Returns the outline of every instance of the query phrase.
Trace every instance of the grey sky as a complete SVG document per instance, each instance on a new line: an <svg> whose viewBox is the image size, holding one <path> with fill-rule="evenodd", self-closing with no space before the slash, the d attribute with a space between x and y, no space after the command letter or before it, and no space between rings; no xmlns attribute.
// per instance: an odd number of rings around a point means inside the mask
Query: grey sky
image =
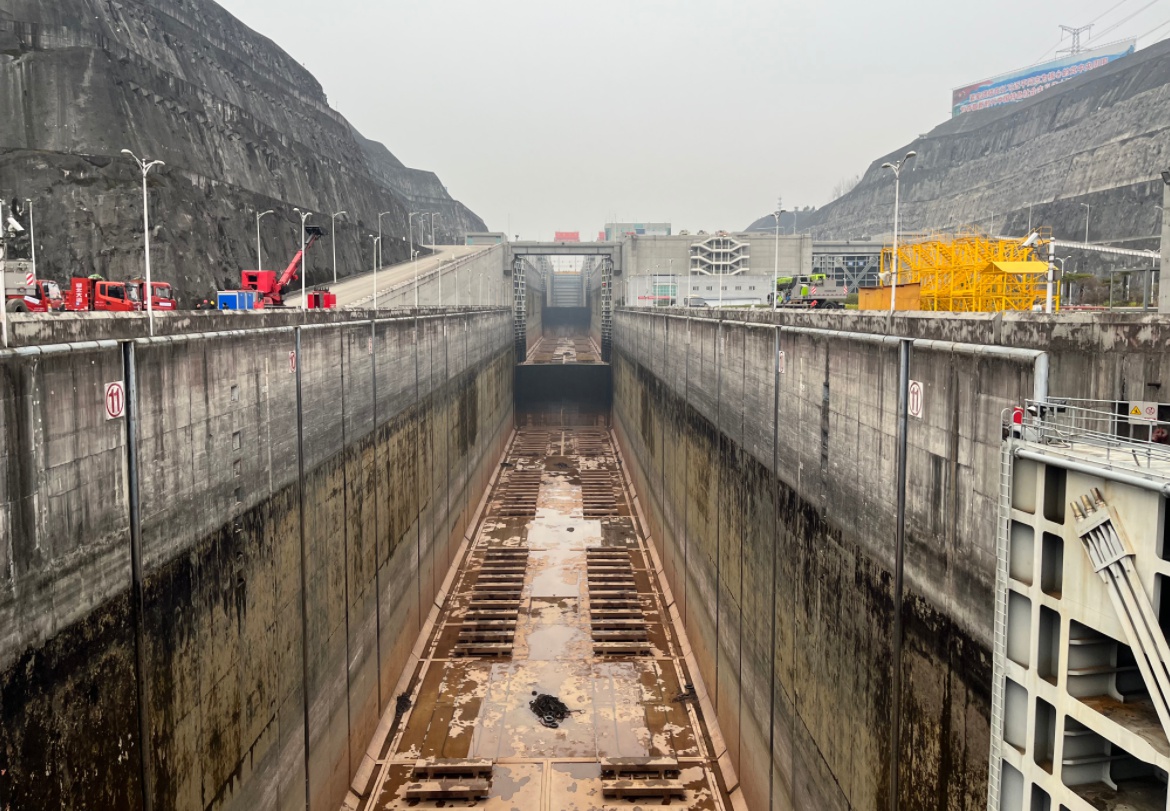
<svg viewBox="0 0 1170 811"><path fill-rule="evenodd" d="M550 239L554 230L578 230L591 239L607 219L670 221L678 228L738 229L771 210L780 194L786 207L825 204L838 180L862 172L872 159L931 129L949 115L951 88L1032 63L1056 49L1060 24L1081 25L1118 6L1099 20L1097 31L1141 11L1098 42L1142 34L1170 20L1170 0L1112 0L986 0L971 2L737 0L723 3L695 0L416 0L397 2L291 0L219 0L228 10L287 50L320 80L332 104L368 137L384 142L407 165L436 171L453 194L484 218L492 229ZM1164 28L1139 42L1140 48L1170 32Z"/></svg>

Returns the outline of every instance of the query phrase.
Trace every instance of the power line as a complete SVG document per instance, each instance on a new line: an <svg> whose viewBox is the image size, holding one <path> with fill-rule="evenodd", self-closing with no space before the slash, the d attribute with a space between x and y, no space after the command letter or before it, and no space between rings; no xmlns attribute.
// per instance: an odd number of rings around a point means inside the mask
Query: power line
<svg viewBox="0 0 1170 811"><path fill-rule="evenodd" d="M1085 24L1084 28L1090 28L1096 23L1116 10L1130 0L1119 0L1115 4ZM1032 64L1038 64L1043 61L1064 42L1065 38L1063 34L1058 42L1044 51ZM1073 30L1066 26L1060 26L1064 30L1069 31ZM1074 45L1079 44L1074 39Z"/></svg>
<svg viewBox="0 0 1170 811"><path fill-rule="evenodd" d="M1112 25L1107 27L1101 31L1091 39L1090 44L1094 43L1102 37L1108 34L1127 22L1138 16L1162 0L1152 0L1135 12L1123 18Z"/></svg>
<svg viewBox="0 0 1170 811"><path fill-rule="evenodd" d="M1153 34L1157 31L1170 25L1170 19L1165 21L1146 32L1138 36L1136 39L1140 40L1145 38Z"/></svg>

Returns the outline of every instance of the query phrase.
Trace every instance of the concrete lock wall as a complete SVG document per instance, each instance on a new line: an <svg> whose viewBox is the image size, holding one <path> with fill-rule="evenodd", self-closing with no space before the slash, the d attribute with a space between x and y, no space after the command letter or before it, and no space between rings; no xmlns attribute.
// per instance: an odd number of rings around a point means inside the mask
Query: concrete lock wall
<svg viewBox="0 0 1170 811"><path fill-rule="evenodd" d="M0 358L0 426L4 439L0 490L0 808L143 808L142 754L154 809L291 808L337 809L384 709L394 703L395 684L511 429L513 337L508 311L485 312L212 334L10 352ZM133 578L126 417L107 421L103 406L105 384L123 379L124 353L136 374L141 590ZM149 740L139 735L140 712Z"/></svg>
<svg viewBox="0 0 1170 811"><path fill-rule="evenodd" d="M929 339L1047 349L1051 394L1078 397L1154 396L1170 371L1165 345L1170 320L1150 316L1091 320L1020 316L946 317L781 313L715 314L715 320L624 309L615 315L614 422L653 536L750 809L872 809L889 807L894 541L895 536L898 340L881 343L883 335L915 337L910 376L924 386L923 418L909 421L906 570L899 809L980 809L985 808L998 466L1003 410L1034 395L1033 363L988 353L973 353Z"/></svg>
<svg viewBox="0 0 1170 811"><path fill-rule="evenodd" d="M494 246L481 252L444 262L439 268L420 273L417 286L419 306L510 306L512 294L511 277L504 274L503 246ZM415 280L411 278L406 281L384 287L379 284L378 308L411 307L415 301ZM357 306L369 307L372 302L372 295Z"/></svg>

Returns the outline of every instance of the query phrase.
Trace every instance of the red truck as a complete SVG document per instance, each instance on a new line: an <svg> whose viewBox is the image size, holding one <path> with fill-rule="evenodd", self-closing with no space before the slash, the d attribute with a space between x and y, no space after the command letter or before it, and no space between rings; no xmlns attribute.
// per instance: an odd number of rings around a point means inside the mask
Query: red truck
<svg viewBox="0 0 1170 811"><path fill-rule="evenodd" d="M156 311L170 311L176 309L176 302L172 286L167 282L151 281L151 286L153 291L152 302L152 309ZM142 279L133 279L129 284L138 286L138 298L142 305L142 309L146 310L146 282Z"/></svg>
<svg viewBox="0 0 1170 811"><path fill-rule="evenodd" d="M65 302L65 309L71 311L93 311L126 312L139 311L143 308L139 286L132 282L107 281L98 277L74 277L71 281L70 293Z"/></svg>
<svg viewBox="0 0 1170 811"><path fill-rule="evenodd" d="M32 271L32 263L26 260L8 260L0 262L2 268L5 292L5 306L9 312L48 312L64 309L64 301L60 290L55 281L35 278Z"/></svg>

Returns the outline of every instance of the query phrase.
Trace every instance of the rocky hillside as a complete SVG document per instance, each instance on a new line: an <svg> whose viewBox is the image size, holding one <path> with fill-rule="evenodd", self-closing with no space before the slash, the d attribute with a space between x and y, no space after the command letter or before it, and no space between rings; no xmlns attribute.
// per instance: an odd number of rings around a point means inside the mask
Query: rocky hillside
<svg viewBox="0 0 1170 811"><path fill-rule="evenodd" d="M970 223L992 233L1023 235L1029 222L1050 226L1057 238L1084 240L1087 203L1090 241L1111 241L1126 247L1157 248L1162 190L1159 172L1170 165L1170 44L1167 40L1020 103L959 116L872 163L859 184L852 191L801 220L801 228L812 228L817 238L848 238L892 232L893 178L881 165L915 149L919 155L902 178L902 217L905 230L949 230ZM751 225L753 229L770 230L774 224L769 214Z"/></svg>
<svg viewBox="0 0 1170 811"><path fill-rule="evenodd" d="M309 222L328 227L332 211L350 212L337 226L338 275L347 275L372 267L371 240L381 211L385 261L407 258L407 211L436 211L439 242L456 240L466 231L485 230L484 222L451 197L433 173L407 168L382 145L366 139L330 106L319 83L286 53L209 0L0 0L0 197L33 199L41 275L63 280L95 271L113 279L140 275L143 262L141 176L136 166L119 152L125 148L167 164L151 176L152 267L157 276L175 282L186 303L238 282L240 269L256 267L255 211L277 210L261 222L264 267L285 266L300 243L293 206L314 212ZM332 245L325 239L309 254L309 284L332 280Z"/></svg>

